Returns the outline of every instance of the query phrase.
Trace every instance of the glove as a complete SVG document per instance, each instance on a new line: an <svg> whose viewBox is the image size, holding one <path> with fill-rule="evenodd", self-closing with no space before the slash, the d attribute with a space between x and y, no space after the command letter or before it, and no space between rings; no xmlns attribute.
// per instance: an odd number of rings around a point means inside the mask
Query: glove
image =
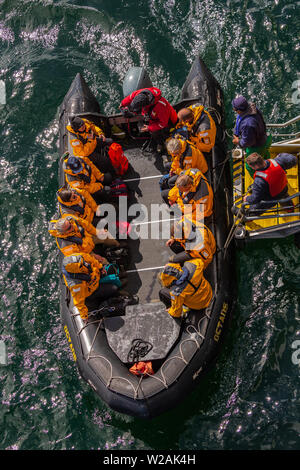
<svg viewBox="0 0 300 470"><path fill-rule="evenodd" d="M135 116L135 114L128 110L130 109L127 107L124 108L121 108L121 111L124 117L129 118Z"/></svg>

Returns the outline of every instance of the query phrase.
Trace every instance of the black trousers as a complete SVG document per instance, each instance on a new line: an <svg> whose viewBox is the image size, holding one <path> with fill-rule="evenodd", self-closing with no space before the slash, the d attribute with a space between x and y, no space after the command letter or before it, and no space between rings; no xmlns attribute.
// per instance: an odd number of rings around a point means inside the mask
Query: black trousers
<svg viewBox="0 0 300 470"><path fill-rule="evenodd" d="M169 261L175 263L183 264L184 262L189 260L193 258L187 253L179 242L175 241L170 247L170 249L176 254L170 258Z"/></svg>
<svg viewBox="0 0 300 470"><path fill-rule="evenodd" d="M97 167L100 171L104 173L106 172L110 172L113 167L110 159L108 153L108 149L111 143L112 143L112 139L106 139L105 143L101 139L97 139L97 144L95 149L88 157Z"/></svg>
<svg viewBox="0 0 300 470"><path fill-rule="evenodd" d="M250 205L247 215L260 215L266 211L266 210L271 208L277 204L272 201L271 199L270 202L266 200L264 203L260 202L256 204L252 205ZM284 199L288 197L288 187L287 187L277 195L274 199L278 200L280 199ZM282 207L287 206L291 206L293 202L287 202L289 203L284 203L283 202Z"/></svg>
<svg viewBox="0 0 300 470"><path fill-rule="evenodd" d="M112 284L100 284L100 285L96 291L95 291L89 296L85 299L85 303L89 310L90 309L95 309L99 307L100 302L109 298L117 295L119 290L119 289L116 285Z"/></svg>
<svg viewBox="0 0 300 470"><path fill-rule="evenodd" d="M92 194L91 195L97 204L109 202L111 202L110 189L109 185L111 184L106 182L109 181L111 182L111 175L105 175L104 174L104 179L102 183L104 186L104 188Z"/></svg>
<svg viewBox="0 0 300 470"><path fill-rule="evenodd" d="M171 128L175 127L176 123L174 124L169 120L167 127L164 128L160 130L156 131L152 133L151 134L152 139L159 145L164 145L166 139L169 137Z"/></svg>
<svg viewBox="0 0 300 470"><path fill-rule="evenodd" d="M168 199L168 196L170 189L165 189L161 191L161 196L163 200L166 204L170 206L170 203Z"/></svg>

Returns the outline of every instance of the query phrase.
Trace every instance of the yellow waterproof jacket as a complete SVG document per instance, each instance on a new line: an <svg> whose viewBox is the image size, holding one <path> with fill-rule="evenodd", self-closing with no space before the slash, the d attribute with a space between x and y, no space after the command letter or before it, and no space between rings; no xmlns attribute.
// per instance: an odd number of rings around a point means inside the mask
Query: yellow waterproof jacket
<svg viewBox="0 0 300 470"><path fill-rule="evenodd" d="M86 130L82 133L73 130L73 128L69 125L66 126L67 129L72 136L73 137L70 141L71 145L73 149L74 156L82 156L86 157L90 155L95 149L97 145L96 137L104 134L101 128L100 128L88 120L83 118L82 119L85 124Z"/></svg>
<svg viewBox="0 0 300 470"><path fill-rule="evenodd" d="M210 114L206 111L202 105L192 105L188 107L194 112L194 118L192 123L185 122L183 123L182 122L177 124L176 128L180 128L184 124L187 128L189 133L189 138L200 151L205 152L210 152L215 145L216 133L216 125L213 119Z"/></svg>
<svg viewBox="0 0 300 470"><path fill-rule="evenodd" d="M213 234L206 225L199 221L193 221L191 217L187 217L187 216L176 222L174 229L174 234L173 239L180 243L184 250L193 258L201 258L204 264L204 270L210 264L216 251L216 242Z"/></svg>
<svg viewBox="0 0 300 470"><path fill-rule="evenodd" d="M176 185L169 191L168 196L171 205L177 203L182 212L187 214L188 209L193 215L193 220L197 219L198 212L203 217L208 217L212 214L213 208L213 192L211 187L207 180L201 171L193 168L180 173L180 175L182 174L191 176L193 180L192 186L187 193L181 193Z"/></svg>
<svg viewBox="0 0 300 470"><path fill-rule="evenodd" d="M96 229L90 224L84 220L76 217L75 215L65 214L64 217L68 219L72 226L72 231L65 234L61 234L55 227L56 220L51 220L49 224L49 233L56 238L56 242L58 247L62 253L66 256L72 255L74 253L82 252L87 253L91 253L95 246L93 239L93 235L96 235Z"/></svg>
<svg viewBox="0 0 300 470"><path fill-rule="evenodd" d="M182 151L181 155L172 156L171 173L174 173L178 175L183 171L192 168L196 168L200 170L204 175L208 170L208 166L205 158L201 151L196 148L191 142L185 140L179 139L182 147Z"/></svg>
<svg viewBox="0 0 300 470"><path fill-rule="evenodd" d="M182 267L176 263L168 263L161 274L161 281L164 286L170 288L171 306L168 312L170 315L177 318L181 316L183 306L186 306L191 309L200 310L208 307L212 298L212 289L210 284L205 278L203 274L204 264L200 258L197 259L186 261Z"/></svg>
<svg viewBox="0 0 300 470"><path fill-rule="evenodd" d="M99 181L103 175L97 167L86 157L79 157L83 167L82 171L78 173L74 173L69 167L68 169L67 161L68 157L66 157L63 162L62 168L65 174L66 180L70 187L76 189L82 189L87 191L92 194L103 189L103 184Z"/></svg>
<svg viewBox="0 0 300 470"><path fill-rule="evenodd" d="M69 201L65 202L60 197L60 192L65 188L60 188L57 193L57 197L59 204L59 209L62 216L66 214L73 214L76 216L86 220L90 223L92 223L94 217L98 206L93 198L86 190L82 189L77 189L73 188L73 190L76 194L76 200Z"/></svg>
<svg viewBox="0 0 300 470"><path fill-rule="evenodd" d="M98 288L101 274L102 264L92 256L86 253L79 252L81 253L75 253L71 256L68 256L63 259L62 270L64 281L72 296L74 305L78 310L82 319L87 319L88 315L88 310L85 304L85 299L89 296Z"/></svg>

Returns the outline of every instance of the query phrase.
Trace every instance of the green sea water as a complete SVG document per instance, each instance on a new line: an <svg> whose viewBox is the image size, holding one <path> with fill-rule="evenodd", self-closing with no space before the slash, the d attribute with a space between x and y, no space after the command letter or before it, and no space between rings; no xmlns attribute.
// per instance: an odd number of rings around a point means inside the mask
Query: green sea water
<svg viewBox="0 0 300 470"><path fill-rule="evenodd" d="M122 81L130 66L145 66L153 82L171 103L178 101L181 89L195 57L199 54L222 86L225 98L227 127L230 135L234 120L230 101L238 92L256 101L268 122L284 122L300 113L297 82L300 78L300 1L259 0L119 0L103 1L0 0L0 78L5 86L5 99L0 106L0 178L1 230L0 266L1 291L0 310L0 340L6 349L7 363L0 365L0 450L12 450L169 449L180 450L250 449L299 449L299 364L296 346L300 340L299 307L300 281L300 253L291 239L256 243L237 254L238 297L231 328L218 362L199 387L174 410L147 422L112 411L79 376L61 326L59 312L57 249L47 232L48 224L56 209L55 194L58 187L58 130L57 111L76 73L82 73L105 113L116 112L122 97Z"/></svg>

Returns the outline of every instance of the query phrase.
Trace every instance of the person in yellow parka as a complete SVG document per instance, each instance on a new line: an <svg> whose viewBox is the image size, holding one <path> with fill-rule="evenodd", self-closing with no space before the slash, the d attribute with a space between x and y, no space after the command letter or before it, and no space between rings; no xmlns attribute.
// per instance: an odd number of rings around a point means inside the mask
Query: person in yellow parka
<svg viewBox="0 0 300 470"><path fill-rule="evenodd" d="M176 204L184 215L193 215L193 220L199 220L199 217L207 218L212 214L213 208L213 192L211 187L207 180L201 171L193 168L185 171L180 174L176 180L176 184L172 189L160 191L165 202L172 206L172 205Z"/></svg>
<svg viewBox="0 0 300 470"><path fill-rule="evenodd" d="M175 133L184 133L188 138L201 152L205 152L207 153L211 151L215 144L216 134L216 125L214 120L210 114L204 109L204 106L195 104L178 111L178 124L177 122Z"/></svg>
<svg viewBox="0 0 300 470"><path fill-rule="evenodd" d="M63 254L67 256L79 251L87 253L92 253L95 247L95 242L100 243L104 243L110 246L119 246L119 242L113 239L110 239L111 235L106 231L99 231L93 226L84 220L79 218L74 215L65 214L62 218L50 221L48 230L50 234L56 238L56 242L58 247ZM99 255L93 255L97 258ZM107 240L103 237L107 236Z"/></svg>
<svg viewBox="0 0 300 470"><path fill-rule="evenodd" d="M65 174L66 181L70 187L77 189L83 189L87 191L92 194L103 192L103 188L104 174L100 172L96 166L92 164L92 162L87 163L84 159L77 157L69 156L68 151L63 157L63 162L62 167Z"/></svg>
<svg viewBox="0 0 300 470"><path fill-rule="evenodd" d="M103 267L102 263L89 254L80 252L64 257L62 264L62 272L64 281L72 296L74 305L78 310L82 319L87 321L88 315L88 310L87 301L91 302L96 300L100 302L106 299L116 295L119 289L116 284L106 283L101 285L100 280Z"/></svg>
<svg viewBox="0 0 300 470"><path fill-rule="evenodd" d="M92 223L98 208L99 207L89 192L83 189L67 188L69 187L64 186L57 191L57 198L59 205L60 214L63 216L65 214L73 214L81 218L86 220L87 222Z"/></svg>
<svg viewBox="0 0 300 470"><path fill-rule="evenodd" d="M165 244L176 254L169 258L170 262L183 264L186 261L196 258L201 258L204 263L204 270L211 263L216 249L216 244L214 236L210 229L201 222L197 221L193 222L191 217L186 216L175 222L171 230L172 236Z"/></svg>
<svg viewBox="0 0 300 470"><path fill-rule="evenodd" d="M99 229L87 221L73 214L65 214L61 217L64 219L68 219L69 222L73 220L83 228L85 232L89 233L92 236L94 244L103 244L110 247L119 247L120 243L116 240L115 240L107 229Z"/></svg>
<svg viewBox="0 0 300 470"><path fill-rule="evenodd" d="M89 120L83 118L72 116L70 119L70 125L67 125L66 128L73 138L70 141L71 145L73 149L74 156L80 156L87 157L91 155L96 149L97 145L99 141L105 142L105 137L104 133L101 128L97 126Z"/></svg>
<svg viewBox="0 0 300 470"><path fill-rule="evenodd" d="M205 278L203 274L204 264L201 258L197 258L189 261L186 261L182 267L177 263L169 263L164 267L163 271L160 275L160 280L163 286L159 293L160 300L166 305L168 313L173 317L178 318L182 315L184 306L190 309L200 310L209 306L213 295L211 285Z"/></svg>
<svg viewBox="0 0 300 470"><path fill-rule="evenodd" d="M192 143L187 140L184 140L180 138L170 138L166 144L166 148L168 152L172 159L170 170L170 176L179 175L182 171L187 170L191 168L198 168L204 175L208 170L208 166L204 156L201 151L196 148Z"/></svg>

